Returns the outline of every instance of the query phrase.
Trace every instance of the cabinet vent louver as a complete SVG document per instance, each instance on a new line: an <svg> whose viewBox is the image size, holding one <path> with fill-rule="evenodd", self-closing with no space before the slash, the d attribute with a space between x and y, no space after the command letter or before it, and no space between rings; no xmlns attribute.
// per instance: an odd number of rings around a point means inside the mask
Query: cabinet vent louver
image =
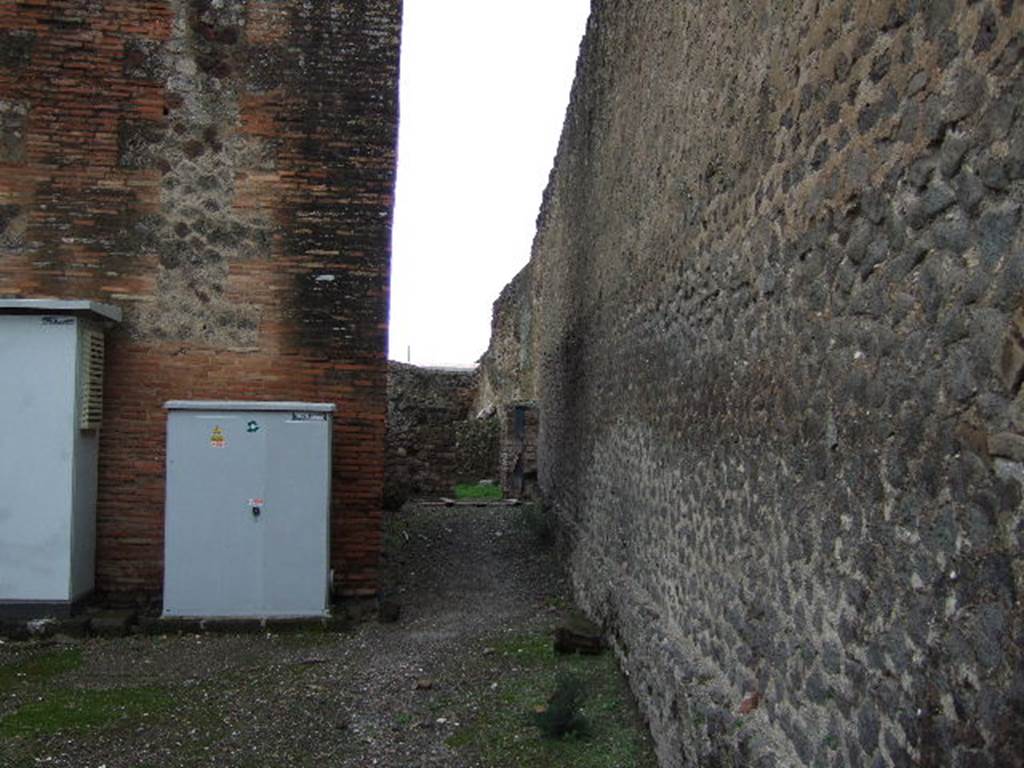
<svg viewBox="0 0 1024 768"><path fill-rule="evenodd" d="M80 430L97 430L101 426L103 402L104 344L104 335L100 332L85 329L82 336L80 410Z"/></svg>

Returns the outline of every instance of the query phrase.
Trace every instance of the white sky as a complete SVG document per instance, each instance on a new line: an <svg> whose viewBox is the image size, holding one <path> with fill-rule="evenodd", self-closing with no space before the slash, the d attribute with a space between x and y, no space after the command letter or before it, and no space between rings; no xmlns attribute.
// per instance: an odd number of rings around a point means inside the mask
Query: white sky
<svg viewBox="0 0 1024 768"><path fill-rule="evenodd" d="M404 0L400 96L401 108L397 197L393 241L390 331L390 358L405 362L411 345L411 362L422 365L472 365L487 348L492 304L506 283L527 263L542 195L556 150L591 0Z"/></svg>

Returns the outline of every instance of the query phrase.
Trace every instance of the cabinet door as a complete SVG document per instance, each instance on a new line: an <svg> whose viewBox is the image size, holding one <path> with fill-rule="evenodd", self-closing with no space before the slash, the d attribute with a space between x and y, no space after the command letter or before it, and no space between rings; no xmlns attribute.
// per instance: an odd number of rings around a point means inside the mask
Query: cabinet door
<svg viewBox="0 0 1024 768"><path fill-rule="evenodd" d="M172 412L168 427L168 467L164 614L171 616L209 616L238 617L263 615L263 559L264 555L263 516L264 475L267 459L267 434L261 430L253 430L249 413L230 412Z"/></svg>
<svg viewBox="0 0 1024 768"><path fill-rule="evenodd" d="M75 417L75 363L77 332L75 319L28 316L4 316L0 318L0 601L63 602L70 600L71 563L72 493Z"/></svg>
<svg viewBox="0 0 1024 768"><path fill-rule="evenodd" d="M330 422L327 414L309 413L268 413L268 445L266 507L262 520L264 539L264 609L267 616L306 616L323 614L328 607L329 535Z"/></svg>

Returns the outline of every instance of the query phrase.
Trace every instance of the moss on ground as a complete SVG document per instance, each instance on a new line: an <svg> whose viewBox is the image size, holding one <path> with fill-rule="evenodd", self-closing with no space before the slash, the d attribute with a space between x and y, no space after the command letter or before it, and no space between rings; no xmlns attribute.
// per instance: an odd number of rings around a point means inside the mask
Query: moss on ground
<svg viewBox="0 0 1024 768"><path fill-rule="evenodd" d="M455 498L458 500L475 501L480 500L489 501L502 499L502 491L500 487L496 485L466 484L455 485L454 492Z"/></svg>
<svg viewBox="0 0 1024 768"><path fill-rule="evenodd" d="M120 688L105 690L77 689L54 691L40 700L25 704L0 721L0 738L22 737L37 738L63 732L83 732L122 723L138 721L161 714L171 708L173 700L168 691L158 688Z"/></svg>
<svg viewBox="0 0 1024 768"><path fill-rule="evenodd" d="M474 751L486 768L517 768L524 766L539 768L653 768L657 765L651 742L636 712L630 692L612 654L608 653L598 656L561 656L554 653L551 640L547 635L532 635L499 642L492 657L497 685L493 702L486 702L476 719L458 730L448 741L450 747ZM588 723L587 736L569 735L560 739L545 739L535 725L533 714L546 705L560 677L571 674L583 682L585 693L581 711Z"/></svg>
<svg viewBox="0 0 1024 768"><path fill-rule="evenodd" d="M0 665L0 693L12 695L13 700L0 717L0 742L5 746L0 752L0 762L13 759L12 765L31 765L36 763L31 758L39 749L41 741L58 734L81 734L114 727L130 727L159 717L172 708L173 696L163 688L142 687L97 689L63 685L61 677L80 668L84 664L83 649L75 647L42 652L29 651L25 655Z"/></svg>
<svg viewBox="0 0 1024 768"><path fill-rule="evenodd" d="M77 648L70 648L29 655L25 658L0 665L0 693L16 686L44 681L78 668L82 663L82 651Z"/></svg>

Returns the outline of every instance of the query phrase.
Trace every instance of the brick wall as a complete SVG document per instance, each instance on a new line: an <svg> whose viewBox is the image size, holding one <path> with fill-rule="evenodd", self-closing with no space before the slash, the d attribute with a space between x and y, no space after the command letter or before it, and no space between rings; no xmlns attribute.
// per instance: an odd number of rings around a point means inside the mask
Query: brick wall
<svg viewBox="0 0 1024 768"><path fill-rule="evenodd" d="M595 5L533 256L535 360L543 415L539 456L542 488L564 524L576 596L608 629L657 740L664 766L1019 766L1024 764L1024 506L1024 339L1024 60L1024 4L1007 0L834 0L748 3L735 0L606 0Z"/></svg>
<svg viewBox="0 0 1024 768"><path fill-rule="evenodd" d="M160 406L167 399L295 399L332 402L338 407L334 440L332 559L344 593L369 594L377 590L386 403L386 335L390 229L395 165L400 1L298 3L270 0L217 4L208 0L0 2L0 296L92 298L119 305L127 316L108 343L107 404L101 438L97 576L99 590L156 592L161 587L165 415Z"/></svg>

